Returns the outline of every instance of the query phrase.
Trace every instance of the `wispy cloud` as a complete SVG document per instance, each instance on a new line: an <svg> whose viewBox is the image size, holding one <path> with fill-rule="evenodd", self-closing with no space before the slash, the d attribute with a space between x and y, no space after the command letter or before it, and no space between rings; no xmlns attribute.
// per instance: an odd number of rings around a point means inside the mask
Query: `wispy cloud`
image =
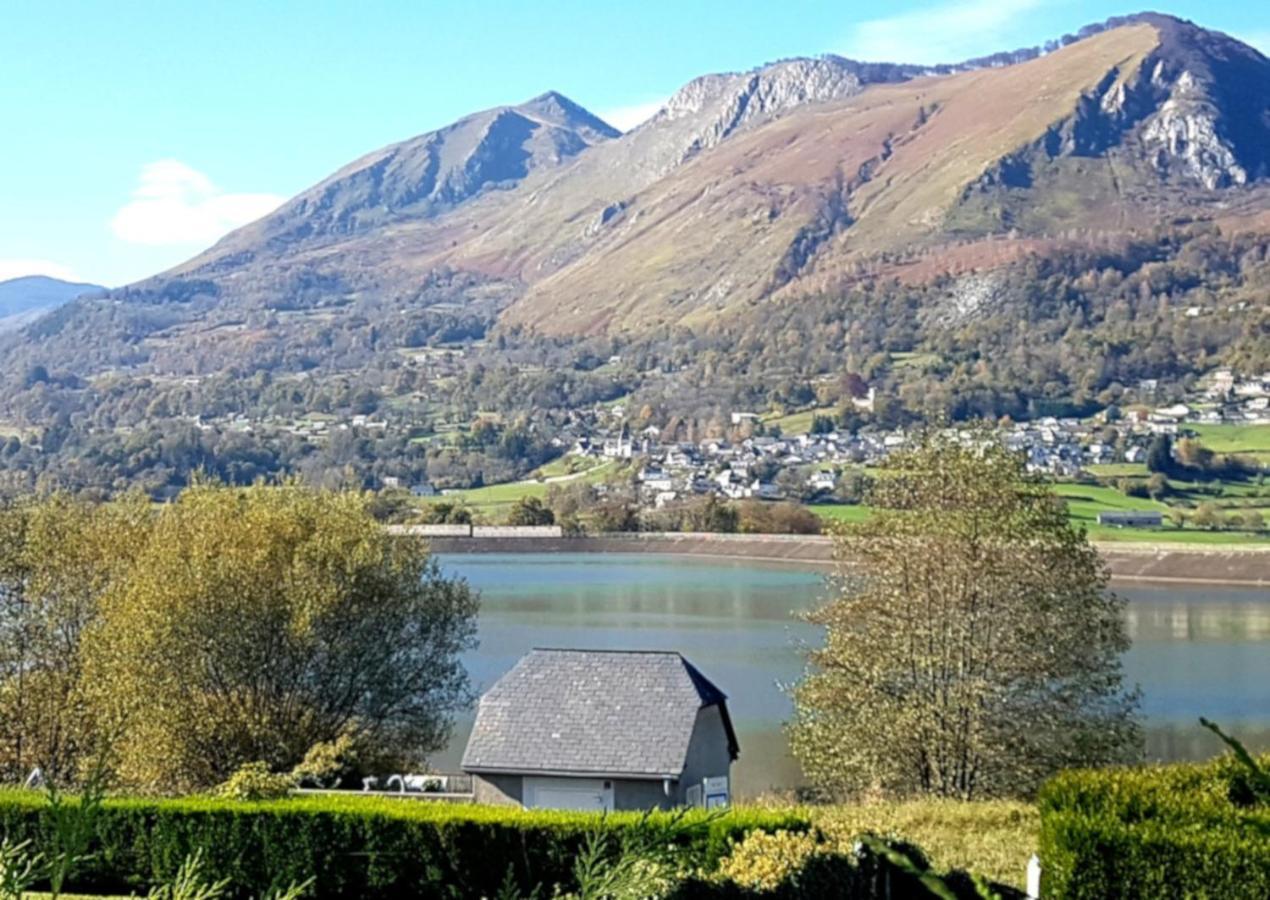
<svg viewBox="0 0 1270 900"><path fill-rule="evenodd" d="M628 131L643 123L657 113L665 103L665 97L647 102L611 108L599 113L601 119L624 132Z"/></svg>
<svg viewBox="0 0 1270 900"><path fill-rule="evenodd" d="M71 267L46 259L22 258L0 258L0 281L4 281L25 276L42 275L67 281L76 282L84 281Z"/></svg>
<svg viewBox="0 0 1270 900"><path fill-rule="evenodd" d="M893 16L864 21L855 26L840 52L847 57L863 60L926 64L951 63L968 57L1010 48L996 45L1024 15L1043 6L1043 0L947 0Z"/></svg>
<svg viewBox="0 0 1270 900"><path fill-rule="evenodd" d="M259 218L277 208L286 199L279 195L255 193L228 193L218 188L207 175L177 160L165 159L143 166L131 200L117 212L109 224L113 233L123 241L148 245L210 244L235 228Z"/></svg>

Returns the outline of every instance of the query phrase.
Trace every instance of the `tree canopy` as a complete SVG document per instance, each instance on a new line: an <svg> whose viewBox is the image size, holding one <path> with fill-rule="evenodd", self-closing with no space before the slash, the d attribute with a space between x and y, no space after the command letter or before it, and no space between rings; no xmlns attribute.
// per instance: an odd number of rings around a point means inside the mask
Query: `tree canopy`
<svg viewBox="0 0 1270 900"><path fill-rule="evenodd" d="M389 536L370 514L363 494L312 491L297 485L240 489L200 483L160 509L143 503L94 506L61 498L27 502L9 511L2 521L16 548L2 559L6 596L28 624L25 632L6 627L2 649L9 655L32 645L28 633L46 618L56 639L34 667L5 666L2 697L26 696L25 709L39 698L31 688L33 671L60 673L63 694L74 698L88 723L63 723L102 737L109 751L108 765L123 785L135 790L188 791L216 785L245 762L261 761L276 769L291 769L317 744L350 737L370 756L413 762L445 743L451 714L469 701L467 679L458 656L474 642L476 600L464 583L443 577L421 542ZM66 759L61 767L72 772L77 760Z"/></svg>
<svg viewBox="0 0 1270 900"><path fill-rule="evenodd" d="M950 437L930 437L920 448L893 456L871 489L872 520L841 526L838 539L838 595L808 618L825 628L825 645L809 653L807 673L794 689L797 713L790 727L792 747L812 782L829 795L933 795L964 798L1032 793L1047 776L1064 767L1124 760L1137 752L1136 694L1123 688L1120 657L1128 646L1121 600L1107 591L1107 571L1083 532L1071 527L1061 505L1043 484L1027 475L1020 459L982 434L966 443Z"/></svg>

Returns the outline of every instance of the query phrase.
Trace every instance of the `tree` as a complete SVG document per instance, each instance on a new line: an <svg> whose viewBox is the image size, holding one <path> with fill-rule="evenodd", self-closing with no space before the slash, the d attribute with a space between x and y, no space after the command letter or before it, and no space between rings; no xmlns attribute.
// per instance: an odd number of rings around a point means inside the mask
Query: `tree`
<svg viewBox="0 0 1270 900"><path fill-rule="evenodd" d="M1206 472L1213 467L1216 460L1216 456L1213 451L1203 446L1198 440L1191 438L1185 438L1177 443L1176 450L1177 459L1185 467L1202 472Z"/></svg>
<svg viewBox="0 0 1270 900"><path fill-rule="evenodd" d="M99 734L87 694L80 651L82 634L97 620L100 598L112 579L133 560L152 519L146 499L133 496L106 507L77 501L61 494L40 500L27 500L0 510L0 779L7 783L21 782L36 765L58 783L76 779L86 758L95 755L104 736Z"/></svg>
<svg viewBox="0 0 1270 900"><path fill-rule="evenodd" d="M1224 526L1224 520L1220 508L1211 501L1206 501L1199 504L1190 518L1191 523L1197 528L1209 530L1217 530Z"/></svg>
<svg viewBox="0 0 1270 900"><path fill-rule="evenodd" d="M876 515L863 523L839 526L840 595L808 617L826 629L826 645L809 653L808 672L795 688L796 716L790 727L792 748L812 782L828 795L856 795L864 792L968 798L1032 793L1047 776L1064 767L1131 758L1139 744L1135 694L1123 690L1120 656L1128 647L1121 600L1106 592L1108 572L1083 532L1072 528L1061 504L1041 481L1026 474L1022 461L983 434L972 447L948 438L929 438L918 448L892 457L868 494Z"/></svg>
<svg viewBox="0 0 1270 900"><path fill-rule="evenodd" d="M1247 509L1240 513L1239 520L1244 530L1256 533L1265 530L1265 520L1263 514L1259 511L1255 509Z"/></svg>
<svg viewBox="0 0 1270 900"><path fill-rule="evenodd" d="M1172 443L1171 437L1165 434L1158 434L1152 440L1149 446L1146 461L1147 470L1154 473L1170 474L1173 470Z"/></svg>
<svg viewBox="0 0 1270 900"><path fill-rule="evenodd" d="M729 533L736 532L738 527L738 513L735 507L721 500L712 493L703 501L687 505L683 522L683 530L692 532Z"/></svg>
<svg viewBox="0 0 1270 900"><path fill-rule="evenodd" d="M472 524L472 512L460 502L449 500L442 500L426 505L421 517L425 523L434 524Z"/></svg>
<svg viewBox="0 0 1270 900"><path fill-rule="evenodd" d="M508 524L514 526L546 526L555 524L555 516L552 510L546 506L540 498L531 496L525 496L518 499L511 509L508 515Z"/></svg>
<svg viewBox="0 0 1270 900"><path fill-rule="evenodd" d="M364 495L310 491L295 485L241 489L198 484L162 510L134 563L108 586L101 599L98 623L85 635L85 663L98 707L122 735L115 748L121 782L136 790L192 790L219 784L245 762L263 761L273 770L291 769L316 744L352 734L364 745L415 763L446 741L450 715L468 700L467 680L458 655L472 645L476 600L463 582L444 579L420 541L389 536L368 512Z"/></svg>

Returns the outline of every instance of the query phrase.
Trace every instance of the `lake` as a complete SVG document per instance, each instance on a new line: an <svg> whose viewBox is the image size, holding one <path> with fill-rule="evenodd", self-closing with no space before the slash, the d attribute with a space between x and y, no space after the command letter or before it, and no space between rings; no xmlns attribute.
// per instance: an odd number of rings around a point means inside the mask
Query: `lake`
<svg viewBox="0 0 1270 900"><path fill-rule="evenodd" d="M464 658L475 689L482 692L532 647L678 649L729 695L729 706L742 750L732 772L736 792L745 795L799 784L799 769L787 752L782 727L793 707L781 686L796 681L803 669L799 646L819 643L819 630L796 619L793 613L813 607L827 596L823 570L787 565L648 554L441 555L443 570L465 578L482 593L478 647ZM1221 744L1195 723L1200 714L1214 719L1255 748L1270 749L1270 591L1252 588L1148 586L1126 583L1114 588L1128 599L1128 629L1134 644L1125 659L1127 681L1142 686L1148 757L1163 760L1202 759L1220 752ZM471 715L459 719L450 746L433 759L436 767L456 771L471 722Z"/></svg>

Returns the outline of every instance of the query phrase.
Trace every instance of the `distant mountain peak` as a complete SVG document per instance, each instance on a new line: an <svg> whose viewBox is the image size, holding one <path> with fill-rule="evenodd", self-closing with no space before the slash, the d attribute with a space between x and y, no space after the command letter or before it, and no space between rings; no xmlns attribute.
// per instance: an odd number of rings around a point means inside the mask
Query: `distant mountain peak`
<svg viewBox="0 0 1270 900"><path fill-rule="evenodd" d="M369 230L403 218L428 218L449 210L488 191L511 188L534 171L560 165L595 144L613 139L621 133L561 93L549 91L521 104L496 107L468 115L451 124L367 154L291 200L269 216L236 231L201 256L179 268L187 270L237 255L264 240L276 247L300 241L333 239Z"/></svg>
<svg viewBox="0 0 1270 900"><path fill-rule="evenodd" d="M518 111L540 115L560 126L572 128L581 132L590 131L598 138L615 138L620 136L621 132L579 104L557 91L551 90L532 98L528 101L513 108Z"/></svg>
<svg viewBox="0 0 1270 900"><path fill-rule="evenodd" d="M96 284L72 282L43 275L29 275L0 281L0 332L10 331L43 314L81 295L101 292L106 289Z"/></svg>

